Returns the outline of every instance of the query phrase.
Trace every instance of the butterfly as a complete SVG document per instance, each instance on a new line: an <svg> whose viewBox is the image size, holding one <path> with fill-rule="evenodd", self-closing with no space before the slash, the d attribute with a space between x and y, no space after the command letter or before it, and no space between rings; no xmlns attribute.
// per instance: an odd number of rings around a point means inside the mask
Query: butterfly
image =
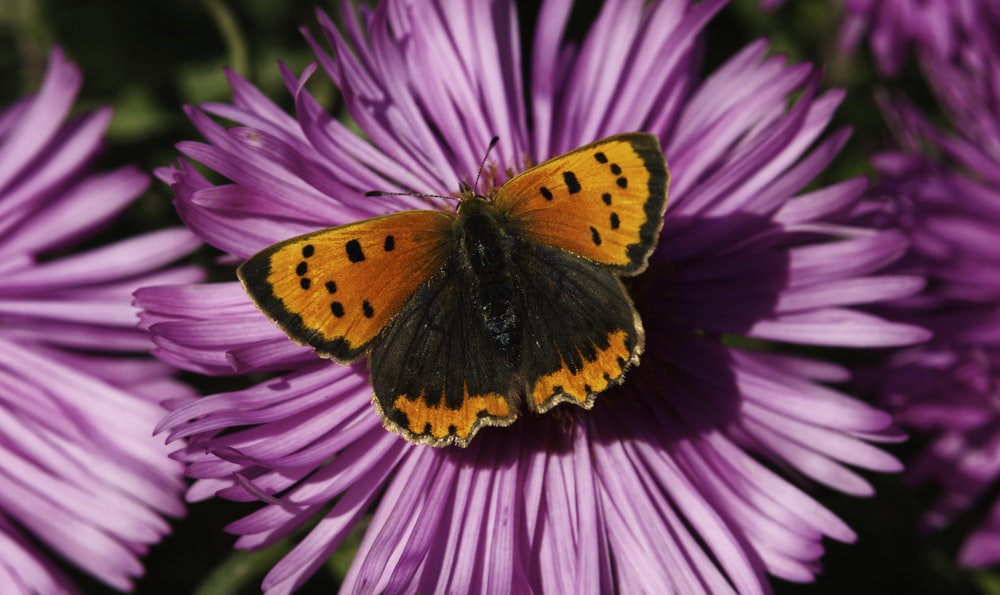
<svg viewBox="0 0 1000 595"><path fill-rule="evenodd" d="M541 414L564 402L591 409L598 394L621 381L628 367L637 364L645 342L642 322L620 278L642 273L658 240L666 205L669 174L657 137L644 133L626 133L599 140L530 168L483 197L463 183L455 214L433 209L400 212L305 234L267 248L242 263L236 272L249 296L290 338L339 363L355 362L367 354L375 407L385 427L418 444L466 446L482 426L509 426L525 409Z"/></svg>

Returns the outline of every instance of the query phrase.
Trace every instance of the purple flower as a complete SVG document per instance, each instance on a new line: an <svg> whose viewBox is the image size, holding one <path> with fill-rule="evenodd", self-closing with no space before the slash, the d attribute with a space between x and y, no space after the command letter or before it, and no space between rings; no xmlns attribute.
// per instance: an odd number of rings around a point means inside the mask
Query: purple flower
<svg viewBox="0 0 1000 595"><path fill-rule="evenodd" d="M992 507L984 520L972 532L959 553L960 564L977 567L1000 563L1000 499L994 498L1000 478L1000 260L995 244L1000 234L1000 56L1000 20L972 29L952 60L930 55L922 57L923 69L953 127L953 132L942 131L907 101L883 102L902 147L877 156L875 162L883 177L879 191L891 200L883 203L882 214L889 224L901 226L912 239L912 247L898 268L926 275L930 281L927 291L892 306L891 317L923 325L935 331L932 343L899 354L890 364L883 387L887 406L897 412L897 420L928 440L928 445L908 470L912 483L937 483L942 491L923 519L926 529L945 527L959 515L975 508Z"/></svg>
<svg viewBox="0 0 1000 595"><path fill-rule="evenodd" d="M866 34L880 72L888 76L900 73L912 44L922 53L931 54L944 58L954 56L968 32L980 27L985 22L1000 23L1000 3L996 0L844 0L845 17L840 34L840 46L843 51L853 51Z"/></svg>
<svg viewBox="0 0 1000 595"><path fill-rule="evenodd" d="M241 548L265 547L318 517L318 522L263 581L268 592L288 592L304 582L374 508L363 540L343 586L344 591L498 592L641 591L768 591L768 575L810 582L819 569L824 537L851 542L856 536L842 521L770 467L776 466L848 494L869 496L873 489L852 467L891 472L900 464L871 443L897 439L889 415L825 385L848 379L838 365L786 354L780 343L866 348L909 344L926 338L925 331L860 312L853 307L911 295L923 285L920 277L879 274L907 248L901 233L849 225L847 219L867 184L860 178L805 192L847 140L846 129L821 137L843 93L817 91L818 75L809 65L788 66L760 41L749 46L704 80L698 74L702 29L724 3L609 1L579 43L564 41L571 4L544 2L524 58L514 2L385 1L372 11L346 12L343 32L322 12L318 18L332 54L307 32L322 69L340 89L347 111L367 140L325 112L305 87L315 68L299 76L282 69L296 109L290 117L238 76L230 75L235 100L188 112L207 141L179 144L180 152L230 180L214 185L185 160L159 174L173 186L182 218L204 239L239 259L293 235L393 211L428 206L419 198L365 198L371 189L452 194L461 179L472 180L491 136L502 138L490 159L503 174L613 133L643 129L659 135L674 176L662 236L647 272L632 281L632 293L646 328L646 351L623 385L600 395L592 412L566 406L543 416L524 416L509 428L484 428L466 449L416 446L383 429L373 408L366 367L335 365L292 343L255 309L237 283L146 289L137 298L164 360L207 374L277 372L281 375L244 390L212 395L173 411L162 424L172 439L190 438L182 457L197 480L188 497L259 501L265 506L229 526ZM212 117L238 123L227 129Z"/></svg>
<svg viewBox="0 0 1000 595"><path fill-rule="evenodd" d="M133 290L143 285L198 281L197 270L162 266L193 250L199 243L187 229L170 229L80 251L66 252L118 214L148 186L148 177L131 166L108 173L91 173L90 168L110 119L110 110L104 109L69 119L68 115L81 84L80 72L55 49L39 93L0 111L0 348L0 532L0 579L4 592L64 593L75 589L55 560L62 559L117 589L128 590L143 568L138 558L170 529L162 515L182 515L183 470L151 431L163 412L158 402L165 398L190 398L189 391L170 378L171 369L158 361L133 357L151 348L148 335L137 328L136 310L131 304Z"/></svg>
<svg viewBox="0 0 1000 595"><path fill-rule="evenodd" d="M853 52L866 37L874 55L878 69L884 75L894 76L900 73L911 50L915 49L922 54L932 54L942 58L949 58L955 55L970 31L980 28L983 24L1000 22L1000 0L837 0L837 5L843 4L843 21L840 28L838 45L842 52ZM763 11L772 11L784 4L786 0L760 0L759 5Z"/></svg>

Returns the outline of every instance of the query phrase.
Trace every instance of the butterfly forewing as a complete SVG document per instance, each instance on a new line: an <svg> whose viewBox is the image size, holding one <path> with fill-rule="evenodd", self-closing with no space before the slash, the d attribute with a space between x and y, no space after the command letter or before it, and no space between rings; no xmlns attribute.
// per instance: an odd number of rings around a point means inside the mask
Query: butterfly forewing
<svg viewBox="0 0 1000 595"><path fill-rule="evenodd" d="M606 138L545 162L509 180L496 193L493 204L509 214L512 227L527 241L561 248L601 264L613 267L620 274L636 274L645 268L648 256L655 246L662 223L669 177L665 161L656 137L645 133L629 133Z"/></svg>
<svg viewBox="0 0 1000 595"><path fill-rule="evenodd" d="M242 264L237 272L246 290L259 308L270 317L295 341L312 346L321 354L343 362L353 361L362 355L417 289L442 267L447 257L454 217L440 211L408 211L299 236L265 249Z"/></svg>

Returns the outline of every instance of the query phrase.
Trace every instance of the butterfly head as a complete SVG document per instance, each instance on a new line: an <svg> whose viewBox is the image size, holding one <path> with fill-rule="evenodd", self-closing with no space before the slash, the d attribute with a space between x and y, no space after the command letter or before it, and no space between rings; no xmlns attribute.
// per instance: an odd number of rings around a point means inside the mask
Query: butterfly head
<svg viewBox="0 0 1000 595"><path fill-rule="evenodd" d="M460 194L457 212L459 216L465 218L481 212L492 203L491 197L479 194L463 181L460 185Z"/></svg>
<svg viewBox="0 0 1000 595"><path fill-rule="evenodd" d="M470 187L465 181L460 181L459 185L460 195L460 203L459 205L460 211L463 204L467 202L471 204L480 203L487 203L491 202L490 198L484 195L479 193L479 183L483 176L483 172L486 167L486 162L491 152L499 140L499 136L494 136L489 143L483 158L480 164L474 184ZM486 174L490 176L495 173L495 169L491 168Z"/></svg>

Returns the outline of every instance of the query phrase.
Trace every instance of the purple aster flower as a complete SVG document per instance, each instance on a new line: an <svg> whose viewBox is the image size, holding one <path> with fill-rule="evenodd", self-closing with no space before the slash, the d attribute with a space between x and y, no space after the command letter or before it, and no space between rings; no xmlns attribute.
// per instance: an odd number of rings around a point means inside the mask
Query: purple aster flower
<svg viewBox="0 0 1000 595"><path fill-rule="evenodd" d="M929 288L918 296L893 305L892 317L921 324L935 331L932 343L900 353L890 364L884 385L886 404L897 412L898 421L925 437L929 443L910 468L909 477L913 483L936 483L941 493L923 518L925 529L946 527L960 514L987 507L992 508L964 544L958 556L962 565L977 567L1000 563L1000 499L995 498L1000 472L1000 261L995 243L1000 233L1000 68L1000 20L971 29L953 60L924 55L922 66L954 130L945 132L905 100L884 103L902 147L877 156L876 164L883 177L879 189L889 200L882 204L882 216L905 230L912 240L912 247L898 267L928 276Z"/></svg>
<svg viewBox="0 0 1000 595"><path fill-rule="evenodd" d="M853 52L866 37L874 55L878 69L884 75L894 76L901 72L911 49L945 58L954 56L971 30L981 26L983 22L1000 22L1000 0L844 0L836 4L842 4L843 15L838 44L841 52ZM784 4L784 0L760 0L759 4L763 11L771 11Z"/></svg>
<svg viewBox="0 0 1000 595"><path fill-rule="evenodd" d="M840 46L843 51L853 51L866 35L880 71L888 76L900 73L912 45L921 52L945 58L955 55L969 31L977 28L985 21L1000 22L1000 3L996 0L844 0L845 15L840 35Z"/></svg>
<svg viewBox="0 0 1000 595"><path fill-rule="evenodd" d="M307 32L321 68L340 89L347 112L366 138L325 112L305 87L316 66L299 76L282 69L296 109L290 116L237 75L230 75L234 101L188 111L207 142L182 142L180 152L230 180L214 185L186 160L159 173L174 188L181 217L204 239L239 259L296 234L408 208L428 208L423 198L365 198L369 189L451 194L475 176L486 144L494 134L502 139L489 158L499 184L509 173L612 133L644 129L660 137L673 179L661 240L648 269L630 285L647 334L642 361L621 386L600 394L592 411L566 406L543 416L524 416L508 428L484 428L467 448L417 446L384 429L372 406L367 368L334 364L291 342L255 308L237 283L144 289L136 296L163 359L206 374L277 372L278 376L243 390L212 395L174 410L161 425L172 439L190 439L179 455L197 480L188 496L264 502L261 508L229 526L241 548L266 547L316 518L309 532L263 581L267 592L288 592L304 582L364 518L369 524L342 589L378 592L663 591L766 592L769 575L808 582L818 573L824 538L853 541L852 530L773 467L848 494L867 496L874 490L853 468L891 472L901 466L872 443L898 439L889 416L827 385L848 379L842 366L787 354L781 343L861 348L903 345L926 339L926 331L861 312L854 307L910 296L923 285L920 277L879 273L907 248L901 233L850 225L847 219L867 184L859 179L805 191L848 139L846 129L822 136L843 93L818 91L815 70L768 56L766 42L751 44L704 80L698 73L702 30L725 2L609 1L578 44L564 40L572 4L546 1L538 14L534 37L523 46L515 3L385 1L373 10L345 11L343 31L321 12L320 27L333 52Z"/></svg>
<svg viewBox="0 0 1000 595"><path fill-rule="evenodd" d="M0 510L0 584L5 592L52 593L76 590L55 560L61 559L117 589L128 590L143 568L138 558L170 529L163 517L182 514L183 469L151 431L163 413L159 400L191 398L188 391L170 378L171 369L158 361L133 357L150 349L149 335L138 329L136 310L131 304L133 291L141 285L198 281L200 274L190 268L162 268L166 264L193 250L200 243L188 230L172 228L73 253L68 250L118 214L148 186L148 177L130 166L106 174L89 171L110 120L110 110L102 109L76 117L68 117L81 83L80 72L55 49L39 93L0 111L0 315Z"/></svg>

